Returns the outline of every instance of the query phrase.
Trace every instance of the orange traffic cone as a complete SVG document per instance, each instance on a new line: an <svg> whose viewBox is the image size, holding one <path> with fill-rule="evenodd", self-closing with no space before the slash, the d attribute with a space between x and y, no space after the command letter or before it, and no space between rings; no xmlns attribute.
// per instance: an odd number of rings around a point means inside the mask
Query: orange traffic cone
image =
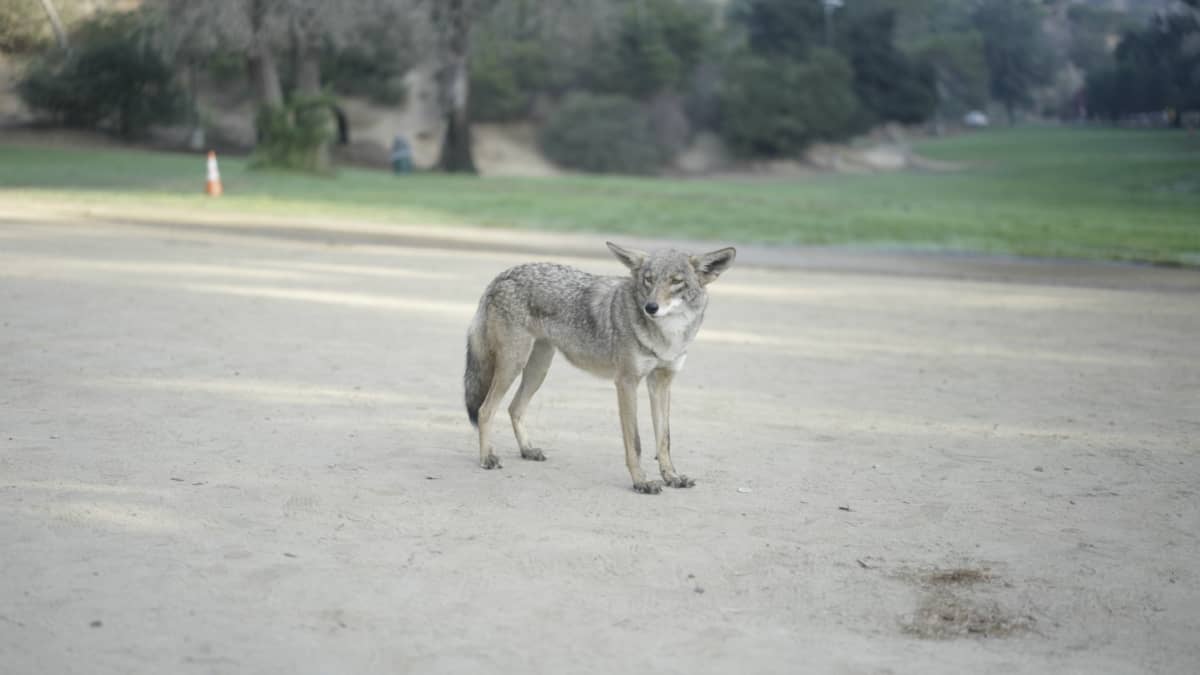
<svg viewBox="0 0 1200 675"><path fill-rule="evenodd" d="M207 161L207 176L205 193L209 195L215 197L221 196L223 190L218 168L216 153L213 151L209 151Z"/></svg>

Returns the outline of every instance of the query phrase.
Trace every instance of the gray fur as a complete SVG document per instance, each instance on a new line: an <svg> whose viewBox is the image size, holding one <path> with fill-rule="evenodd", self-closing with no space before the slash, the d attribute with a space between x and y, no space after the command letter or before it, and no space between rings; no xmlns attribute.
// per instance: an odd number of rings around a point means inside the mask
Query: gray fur
<svg viewBox="0 0 1200 675"><path fill-rule="evenodd" d="M672 250L647 253L609 243L610 250L631 272L625 277L598 276L559 264L537 263L516 266L498 275L485 290L469 331L464 385L468 415L479 428L481 467L499 468L489 440L492 416L517 375L523 371L522 381L509 409L522 458L542 460L545 454L530 445L522 422L528 403L541 384L555 353L560 353L575 366L599 376L612 379L616 384L628 467L638 492L657 493L663 483L647 481L640 467L640 442L636 426L636 386L648 377L659 465L666 485L689 488L695 482L675 473L669 456L669 387L675 373L682 367L689 346L701 326L708 299L705 287L731 265L736 253L732 247L695 256Z"/></svg>
<svg viewBox="0 0 1200 675"><path fill-rule="evenodd" d="M466 407L469 419L474 426L478 426L478 412L486 397L492 378L492 366L490 358L486 358L487 351L478 346L473 345L474 340L468 335L466 350L466 367L464 375L464 387Z"/></svg>

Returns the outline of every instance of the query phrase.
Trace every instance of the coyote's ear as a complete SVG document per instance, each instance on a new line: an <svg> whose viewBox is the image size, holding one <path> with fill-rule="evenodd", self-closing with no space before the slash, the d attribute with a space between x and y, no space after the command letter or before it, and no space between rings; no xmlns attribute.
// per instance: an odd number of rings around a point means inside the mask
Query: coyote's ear
<svg viewBox="0 0 1200 675"><path fill-rule="evenodd" d="M627 249L610 242L606 242L607 247L609 248L619 261L632 270L640 268L648 257L648 253L634 249Z"/></svg>
<svg viewBox="0 0 1200 675"><path fill-rule="evenodd" d="M736 254L735 248L729 247L711 252L690 257L690 261L697 274L702 285L706 285L717 279L734 261Z"/></svg>

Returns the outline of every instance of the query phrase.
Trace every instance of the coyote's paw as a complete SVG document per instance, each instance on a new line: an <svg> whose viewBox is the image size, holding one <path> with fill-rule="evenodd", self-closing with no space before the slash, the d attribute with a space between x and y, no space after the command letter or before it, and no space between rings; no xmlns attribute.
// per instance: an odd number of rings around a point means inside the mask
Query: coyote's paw
<svg viewBox="0 0 1200 675"><path fill-rule="evenodd" d="M663 483L660 481L644 481L642 482L635 482L633 488L636 492L646 494L658 494L662 491Z"/></svg>
<svg viewBox="0 0 1200 675"><path fill-rule="evenodd" d="M502 468L499 458L494 454L489 454L486 458L481 461L480 466L484 469L490 470L493 469L498 469Z"/></svg>
<svg viewBox="0 0 1200 675"><path fill-rule="evenodd" d="M522 458L527 460L536 461L546 461L546 457L541 449L535 448L531 448L527 450L523 449L520 452Z"/></svg>
<svg viewBox="0 0 1200 675"><path fill-rule="evenodd" d="M669 486L675 488L689 488L695 486L695 481L685 475L677 475L675 476L664 476L664 483Z"/></svg>

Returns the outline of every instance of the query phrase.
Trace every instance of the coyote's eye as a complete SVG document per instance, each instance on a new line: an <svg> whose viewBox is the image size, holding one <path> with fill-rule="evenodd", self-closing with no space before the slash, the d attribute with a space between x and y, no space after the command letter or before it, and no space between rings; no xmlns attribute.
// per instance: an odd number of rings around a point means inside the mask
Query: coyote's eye
<svg viewBox="0 0 1200 675"><path fill-rule="evenodd" d="M653 281L651 275L647 274L643 276L643 283L648 287L652 285Z"/></svg>

